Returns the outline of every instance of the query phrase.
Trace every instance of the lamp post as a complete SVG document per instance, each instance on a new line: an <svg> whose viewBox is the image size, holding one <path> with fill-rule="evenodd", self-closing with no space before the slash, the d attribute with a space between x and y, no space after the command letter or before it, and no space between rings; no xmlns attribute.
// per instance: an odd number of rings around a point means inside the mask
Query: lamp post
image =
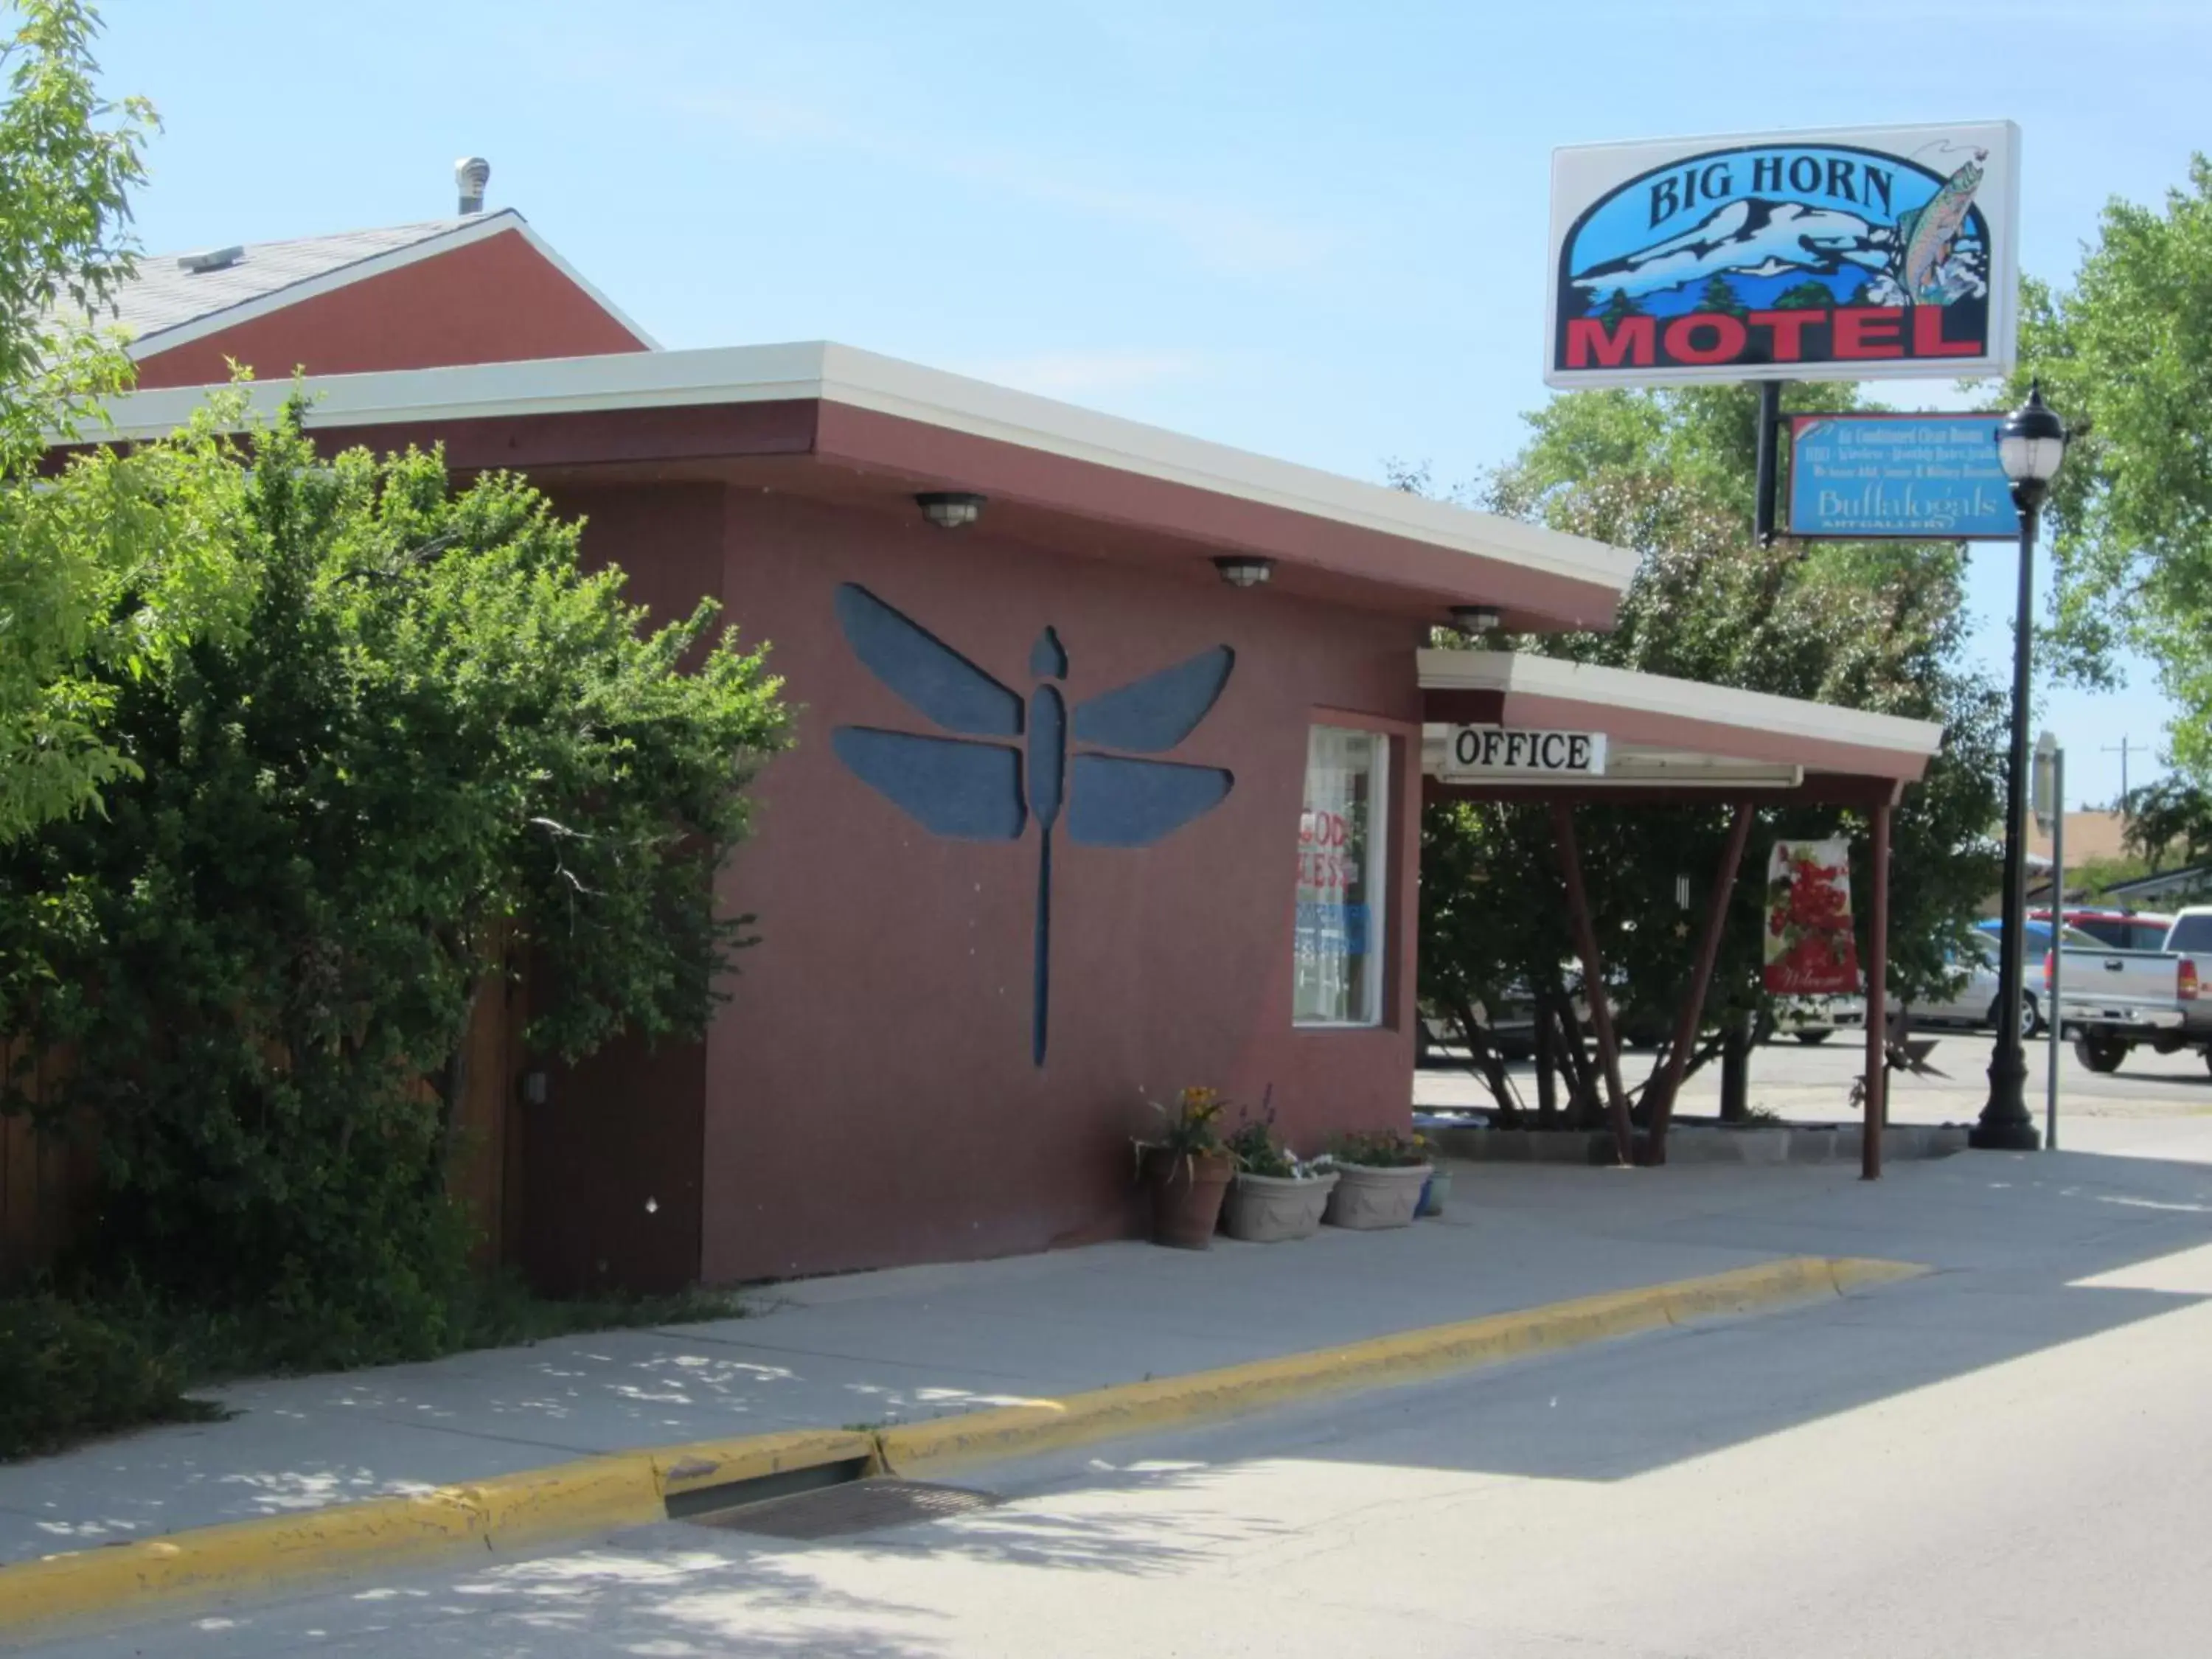
<svg viewBox="0 0 2212 1659"><path fill-rule="evenodd" d="M1989 1072L1989 1099L1968 1139L1978 1149L2034 1151L2040 1140L2023 1097L2026 1069L2021 1027L2027 888L2023 820L2029 763L2028 737L2033 556L2042 502L2063 458L2069 434L2063 421L2043 403L2039 386L2032 384L2028 401L2006 416L1996 434L2000 461L2011 485L2021 526L2018 578L2009 759L2007 777L1998 1029Z"/></svg>

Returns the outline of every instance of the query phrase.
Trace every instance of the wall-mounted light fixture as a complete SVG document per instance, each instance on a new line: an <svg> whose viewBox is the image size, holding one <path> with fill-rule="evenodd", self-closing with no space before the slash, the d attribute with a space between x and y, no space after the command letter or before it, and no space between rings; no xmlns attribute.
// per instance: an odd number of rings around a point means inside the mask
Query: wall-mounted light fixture
<svg viewBox="0 0 2212 1659"><path fill-rule="evenodd" d="M981 494L968 492L927 492L916 495L915 500L930 522L943 529L952 530L973 524L978 520L988 498Z"/></svg>
<svg viewBox="0 0 2212 1659"><path fill-rule="evenodd" d="M1273 560L1262 556L1224 556L1213 558L1212 562L1224 581L1234 586L1250 588L1267 583L1271 579Z"/></svg>
<svg viewBox="0 0 2212 1659"><path fill-rule="evenodd" d="M1501 613L1493 607L1475 605L1455 605L1450 608L1453 626L1459 633L1472 635L1496 631L1502 626Z"/></svg>

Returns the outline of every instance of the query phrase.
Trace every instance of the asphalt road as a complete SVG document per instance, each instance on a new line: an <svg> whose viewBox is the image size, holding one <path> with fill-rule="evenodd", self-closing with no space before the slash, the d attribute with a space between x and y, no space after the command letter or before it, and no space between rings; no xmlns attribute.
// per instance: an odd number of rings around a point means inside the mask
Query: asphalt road
<svg viewBox="0 0 2212 1659"><path fill-rule="evenodd" d="M775 1539L671 1522L532 1559L399 1576L55 1649L76 1659L122 1656L732 1655L1504 1656L1505 1659L1844 1659L1844 1656L2127 1659L2203 1652L2212 1622L2212 1089L2201 1079L2148 1085L2135 1111L2083 1112L2078 1149L2055 1155L1973 1154L1899 1170L1872 1186L1820 1170L1485 1171L1477 1201L1535 1217L1574 1209L1587 1229L1634 1251L1727 1237L1765 1249L1892 1255L1937 1267L1928 1277L1782 1314L1639 1336L1422 1388L1364 1396L1054 1463L994 1468L975 1482L1000 1503L969 1514L824 1541Z"/></svg>
<svg viewBox="0 0 2212 1659"><path fill-rule="evenodd" d="M2097 1074L2082 1066L2069 1045L2059 1056L2061 1143L2071 1118L2139 1117L2212 1114L2212 1071L2194 1051L2160 1056L2142 1047L2131 1051L2118 1073ZM1757 1047L1752 1054L1752 1106L1788 1117L1819 1121L1850 1118L1851 1086L1864 1067L1863 1035L1841 1032L1814 1046L1786 1038ZM1940 1076L1893 1073L1889 1081L1891 1121L1912 1122L1972 1121L1985 1102L1992 1037L1987 1033L1924 1030L1915 1035L1936 1041L1926 1063ZM1448 1063L1434 1064L1416 1074L1416 1105L1482 1109L1492 1102L1487 1088L1464 1069ZM1719 1106L1717 1062L1706 1065L1686 1082L1678 1108L1680 1113L1717 1114ZM2044 1121L2049 1045L2039 1038L2027 1045L2029 1108L2039 1126ZM1658 1062L1656 1051L1638 1048L1623 1054L1624 1082L1633 1088ZM1509 1068L1522 1098L1533 1106L1536 1096L1533 1066L1524 1062Z"/></svg>

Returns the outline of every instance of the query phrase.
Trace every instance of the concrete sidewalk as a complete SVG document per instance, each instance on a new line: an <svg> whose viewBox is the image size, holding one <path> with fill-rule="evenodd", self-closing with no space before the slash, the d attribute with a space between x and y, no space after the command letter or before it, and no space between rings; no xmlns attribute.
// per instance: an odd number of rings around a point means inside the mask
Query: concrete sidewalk
<svg viewBox="0 0 2212 1659"><path fill-rule="evenodd" d="M595 1453L791 1428L905 1421L1292 1353L1437 1323L1716 1273L1794 1255L1863 1255L2028 1275L2149 1257L2207 1237L2212 1179L2194 1136L2166 1158L1971 1156L1897 1171L1872 1187L1835 1168L1616 1170L1459 1166L1456 1214L1395 1233L1343 1233L1276 1248L1221 1243L1205 1255L1123 1244L994 1262L856 1275L761 1292L755 1317L676 1330L615 1333L372 1371L249 1384L220 1391L240 1415L227 1423L161 1429L0 1470L0 1562L510 1473Z"/></svg>

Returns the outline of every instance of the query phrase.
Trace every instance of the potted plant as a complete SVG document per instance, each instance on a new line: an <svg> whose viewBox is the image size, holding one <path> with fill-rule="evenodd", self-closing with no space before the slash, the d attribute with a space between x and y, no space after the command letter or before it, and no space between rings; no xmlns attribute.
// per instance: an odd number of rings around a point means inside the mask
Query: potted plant
<svg viewBox="0 0 2212 1659"><path fill-rule="evenodd" d="M1298 1158L1273 1133L1272 1111L1259 1120L1243 1122L1225 1144L1236 1160L1237 1170L1224 1200L1224 1225L1230 1237L1248 1242L1273 1243L1311 1237L1320 1227L1323 1209L1339 1178L1334 1170L1318 1168Z"/></svg>
<svg viewBox="0 0 2212 1659"><path fill-rule="evenodd" d="M1224 1195L1235 1168L1234 1159L1222 1144L1218 1125L1224 1103L1217 1091L1193 1085L1181 1091L1173 1109L1152 1103L1164 1121L1156 1139L1136 1141L1139 1180L1150 1189L1153 1204L1153 1242L1173 1248L1207 1249L1218 1222Z"/></svg>
<svg viewBox="0 0 2212 1659"><path fill-rule="evenodd" d="M1328 1198L1324 1220L1330 1224L1362 1231L1405 1226L1411 1223L1433 1168L1424 1138L1386 1130L1345 1135L1332 1149L1330 1161L1340 1178Z"/></svg>

